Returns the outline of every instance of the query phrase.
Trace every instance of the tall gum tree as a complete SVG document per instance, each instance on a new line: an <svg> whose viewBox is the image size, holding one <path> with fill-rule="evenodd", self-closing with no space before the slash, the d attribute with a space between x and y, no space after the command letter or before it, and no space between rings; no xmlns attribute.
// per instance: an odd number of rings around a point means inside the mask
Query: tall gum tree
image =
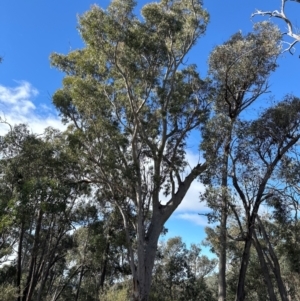
<svg viewBox="0 0 300 301"><path fill-rule="evenodd" d="M243 216L245 220L244 227L243 222L237 214L236 216L240 229L241 235L244 239L243 254L241 260L238 284L237 283L236 301L245 301L245 280L250 257L250 249L253 241L255 226L257 220L260 207L263 203L275 197L277 192L276 186L281 162L288 160L289 156L293 155L298 142L300 138L300 102L299 98L290 95L273 107L266 109L257 120L250 122L246 122L240 128L238 138L234 147L232 168L230 173L233 185L242 204L243 212L240 216ZM281 289L280 293L282 300L287 300L286 292ZM280 286L278 282L279 290Z"/></svg>
<svg viewBox="0 0 300 301"><path fill-rule="evenodd" d="M105 11L96 5L79 18L79 31L86 45L83 49L73 51L66 55L52 53L51 64L66 73L63 83L63 87L54 94L53 101L65 121L70 123L69 130L70 143L74 145L74 151L79 152L84 163L83 180L95 184L101 197L107 200L121 212L127 237L128 257L131 267L133 283L133 300L140 301L148 300L154 261L159 237L164 228L164 224L182 201L191 184L206 168L206 164L197 163L183 178L182 173L187 165L185 153L186 139L191 131L199 129L208 116L209 108L207 102L209 91L207 83L201 79L194 66L183 65L186 55L204 33L209 18L200 0L166 0L145 5L142 10L142 21L133 14L135 3L131 0L114 0ZM165 204L160 201L160 193L164 193L169 199ZM136 238L132 241L129 230L132 223Z"/></svg>
<svg viewBox="0 0 300 301"><path fill-rule="evenodd" d="M212 78L215 91L213 99L214 109L212 117L207 123L205 129L204 140L201 147L206 151L205 157L208 163L208 175L214 191L219 187L219 196L214 195L208 198L213 202L208 200L208 204L217 211L218 218L220 223L219 246L218 254L219 260L219 292L218 301L226 301L226 269L227 235L227 221L229 206L229 197L228 187L233 185L228 178L231 162L232 151L231 147L232 143L236 138L236 129L240 126L241 116L245 110L263 94L268 92L268 78L271 72L276 69L276 61L280 51L279 43L281 36L279 29L267 22L257 23L254 27L254 31L244 36L239 32L235 34L224 44L216 47L212 52L209 59L209 71Z"/></svg>

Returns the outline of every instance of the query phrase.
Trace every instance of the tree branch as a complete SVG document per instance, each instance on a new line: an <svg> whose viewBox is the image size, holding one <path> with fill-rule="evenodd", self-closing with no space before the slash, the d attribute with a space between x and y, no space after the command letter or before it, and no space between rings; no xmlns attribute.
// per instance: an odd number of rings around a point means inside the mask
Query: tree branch
<svg viewBox="0 0 300 301"><path fill-rule="evenodd" d="M295 40L291 43L285 42L285 43L289 44L288 48L283 51L284 52L288 51L292 54L293 54L292 50L296 43L297 44L300 40L300 34L295 33L292 23L289 19L285 14L285 5L288 0L282 0L281 4L281 8L280 13L278 10L270 11L262 11L258 10L250 16L253 17L258 15L263 16L268 16L278 18L282 20L286 23L288 31L289 32L283 33L294 39ZM299 1L295 0L291 0L289 1L294 1L299 3Z"/></svg>

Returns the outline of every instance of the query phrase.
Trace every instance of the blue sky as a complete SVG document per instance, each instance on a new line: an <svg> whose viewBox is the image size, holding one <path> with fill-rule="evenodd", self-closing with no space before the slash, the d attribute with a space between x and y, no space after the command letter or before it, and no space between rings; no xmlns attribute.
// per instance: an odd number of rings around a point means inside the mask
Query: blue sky
<svg viewBox="0 0 300 301"><path fill-rule="evenodd" d="M50 126L62 128L59 118L51 102L51 96L56 89L60 88L63 74L54 69L50 69L49 56L52 52L66 53L83 46L82 42L76 28L77 24L77 15L86 11L95 3L102 7L106 7L110 1L106 0L97 1L87 0L1 0L0 9L0 55L4 59L0 67L0 116L11 123L27 122L34 132L42 132L45 127ZM246 34L252 29L253 23L267 19L257 17L251 20L250 16L256 9L265 10L280 9L280 0L206 0L204 5L211 17L206 34L188 56L188 63L197 63L200 74L204 76L206 72L208 55L213 48L227 40L230 36L239 30ZM199 191L204 188L197 181L192 186L185 200L167 224L169 231L168 237L180 235L186 243L199 243L204 237L203 229L206 224L206 219L197 214L205 210L204 205L198 202ZM290 93L300 96L300 58L300 43L293 56L288 53L283 54L279 61L280 66L274 74L270 77L271 93L261 98L259 106L263 106L265 102L271 95L275 95L276 99L281 99L285 94ZM288 2L286 12L295 25L300 24L300 4L293 2ZM191 165L198 160L198 154L188 153ZM151 1L138 0L137 11L146 3ZM274 19L284 32L286 24ZM4 133L6 128L0 127L0 134ZM247 112L251 115L251 109Z"/></svg>

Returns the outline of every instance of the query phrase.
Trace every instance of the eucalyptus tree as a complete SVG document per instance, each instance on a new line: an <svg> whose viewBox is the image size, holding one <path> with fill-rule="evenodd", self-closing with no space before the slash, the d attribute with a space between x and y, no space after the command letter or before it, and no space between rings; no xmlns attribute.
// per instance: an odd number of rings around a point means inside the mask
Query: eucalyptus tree
<svg viewBox="0 0 300 301"><path fill-rule="evenodd" d="M96 207L86 204L86 210L83 205L79 208L84 217L90 217L82 221L80 227L77 227L72 236L74 244L72 248L68 251L66 266L64 272L59 274L60 280L52 291L52 300L57 300L68 296L75 300L98 300L100 295L104 299L108 288L111 288L114 284L124 282L130 273L130 269L127 259L124 255L126 243L125 235L123 228L122 217L118 211L103 214L103 207L99 211ZM71 285L74 289L72 293L63 292L62 288ZM72 275L72 279L65 275Z"/></svg>
<svg viewBox="0 0 300 301"><path fill-rule="evenodd" d="M240 230L241 237L244 241L243 254L241 260L239 277L236 295L236 301L240 301L245 300L245 281L247 269L250 257L250 250L255 229L255 225L261 204L277 196L276 185L280 168L280 163L288 160L289 156L293 155L300 137L300 100L296 97L289 95L282 101L264 111L258 119L251 122L245 122L240 127L236 143L233 147L234 151L232 154L232 166L230 174L237 196L242 205L243 214L235 214ZM232 211L237 210L238 203L236 207L232 206ZM240 219L244 216L245 222Z"/></svg>
<svg viewBox="0 0 300 301"><path fill-rule="evenodd" d="M203 9L201 0L165 0L145 5L142 9L142 18L136 17L133 12L135 4L132 0L113 0L106 10L94 6L79 18L79 31L85 43L85 47L65 55L54 53L51 57L52 66L56 67L66 73L63 83L63 88L54 93L53 102L60 112L64 121L69 122L69 138L84 163L83 181L94 183L98 188L99 194L121 212L127 239L128 254L133 282L133 299L141 301L148 300L154 262L158 240L165 223L181 202L193 181L205 170L206 165L199 163L187 172L186 151L186 139L191 132L198 129L207 117L209 111L207 101L209 90L206 82L200 79L195 66L186 64L186 55L204 33L208 20L208 13ZM130 223L134 226L135 239L131 240ZM164 204L160 200L163 191L169 200Z"/></svg>
<svg viewBox="0 0 300 301"><path fill-rule="evenodd" d="M19 125L12 128L1 140L0 146L1 158L0 162L1 170L1 181L0 185L1 201L1 233L9 233L8 240L9 245L13 240L13 246L18 249L15 254L11 248L10 256L14 258L11 265L15 268L14 283L17 289L17 300L21 301L39 300L44 299L46 286L53 266L63 260L70 243L68 233L72 228L72 213L75 202L85 187L81 184L76 184L76 178L78 171L77 161L68 153L62 137L56 130L48 129L43 137L39 137L28 130L25 125Z"/></svg>
<svg viewBox="0 0 300 301"><path fill-rule="evenodd" d="M262 235L262 229L260 225L256 225L255 230L253 233L252 246L250 250L250 256L245 283L246 300L267 300L274 301L278 300L277 288L274 275L273 270L268 257L269 248L267 247L267 243ZM237 258L241 258L243 253L244 241L237 221L232 218L228 231L232 239L229 247L231 255L230 266L227 278L229 289L230 300L233 299L236 293L236 288L238 281L238 273L240 266L240 262ZM263 282L265 286L259 285ZM233 238L238 236L238 239Z"/></svg>
<svg viewBox="0 0 300 301"><path fill-rule="evenodd" d="M206 151L205 156L209 166L207 173L210 185L206 193L206 199L210 207L214 209L220 224L220 231L219 235L220 247L218 248L219 266L219 301L226 301L226 261L227 239L227 220L230 201L230 196L229 187L233 185L229 180L229 171L232 163L230 159L232 155L232 143L236 138L236 132L239 127L245 110L252 104L263 94L268 92L268 78L271 72L276 69L276 60L280 52L279 42L281 38L281 35L278 28L267 22L264 22L254 25L254 31L244 36L239 32L235 34L225 43L216 47L212 52L209 59L209 72L212 78L214 87L214 109L212 118L206 123L204 139L201 147Z"/></svg>
<svg viewBox="0 0 300 301"><path fill-rule="evenodd" d="M200 247L194 244L188 249L183 241L181 237L175 237L167 240L167 242L159 245L154 269L153 274L153 285L150 296L150 301L165 301L196 300L211 301L215 300L212 293L207 286L206 283L205 277L213 271L216 265L216 259L209 260L206 256L200 255L201 250Z"/></svg>
<svg viewBox="0 0 300 301"><path fill-rule="evenodd" d="M272 207L272 212L271 221L258 217L258 224L263 237L266 243L266 249L265 256L270 265L271 269L275 274L281 296L286 296L285 299L288 300L292 299L295 300L299 299L299 293L297 297L299 282L294 280L299 278L300 266L300 246L298 238L300 229L299 216L299 165L299 147L295 147L294 152L290 152L289 156L284 158L280 165L280 170L278 175L281 185L275 188L276 195L272 198L268 200L268 205Z"/></svg>

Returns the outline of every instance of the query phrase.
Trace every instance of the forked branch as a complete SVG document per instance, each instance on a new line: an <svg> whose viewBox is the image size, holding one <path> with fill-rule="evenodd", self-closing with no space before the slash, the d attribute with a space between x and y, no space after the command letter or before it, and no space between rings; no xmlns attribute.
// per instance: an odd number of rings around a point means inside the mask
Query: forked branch
<svg viewBox="0 0 300 301"><path fill-rule="evenodd" d="M294 52L294 47L299 41L300 43L300 34L295 32L295 30L292 23L285 13L285 5L287 1L295 1L299 3L300 3L300 1L298 0L281 0L281 7L280 11L276 10L272 11L264 11L258 10L250 16L253 17L258 15L263 16L268 16L278 18L282 20L286 23L288 31L283 34L285 34L293 39L293 41L291 42L284 42L289 46L282 51L284 52L289 51L292 55Z"/></svg>

